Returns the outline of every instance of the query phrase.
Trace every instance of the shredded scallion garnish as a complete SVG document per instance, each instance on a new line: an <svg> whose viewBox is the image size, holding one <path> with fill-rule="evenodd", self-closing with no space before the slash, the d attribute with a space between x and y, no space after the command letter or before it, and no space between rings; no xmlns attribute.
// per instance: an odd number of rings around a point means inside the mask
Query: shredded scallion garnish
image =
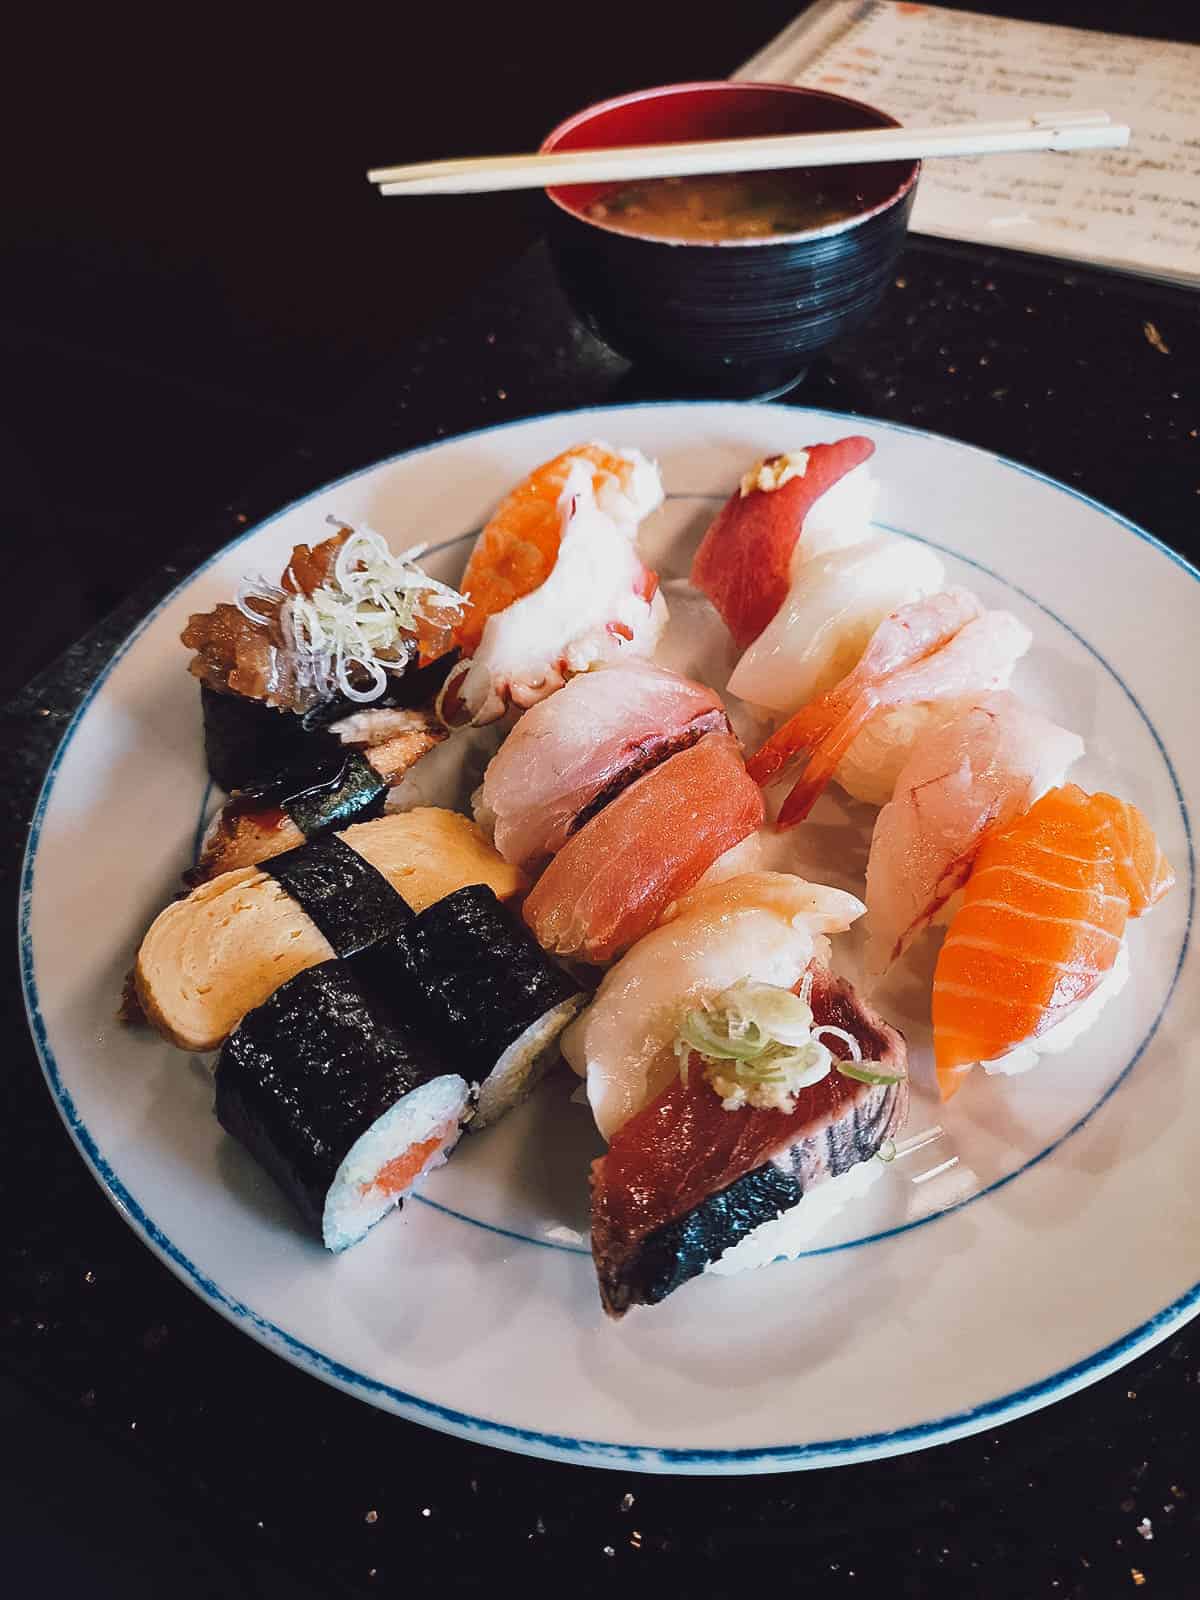
<svg viewBox="0 0 1200 1600"><path fill-rule="evenodd" d="M823 1080L834 1067L846 1077L872 1085L899 1082L905 1074L879 1071L879 1063L864 1061L860 1044L848 1030L825 1024L815 1026L811 1007L812 973L806 973L799 992L745 978L689 1012L681 1020L674 1046L680 1065L681 1080L686 1084L691 1056L699 1055L706 1080L721 1097L724 1109L733 1110L749 1105L792 1113L797 1093ZM823 1040L836 1038L849 1053L850 1060L839 1060Z"/></svg>
<svg viewBox="0 0 1200 1600"><path fill-rule="evenodd" d="M330 581L315 588L311 594L294 593L261 579L243 581L237 595L237 607L250 621L263 622L276 613L282 636L292 644L296 677L301 687L322 696L340 692L354 702L367 703L378 699L387 686L388 674L400 675L417 654L419 625L448 628L461 619L465 597L452 587L433 578L415 564L428 546L418 544L394 556L383 537L367 527L351 529L337 555ZM330 517L337 527L348 526Z"/></svg>

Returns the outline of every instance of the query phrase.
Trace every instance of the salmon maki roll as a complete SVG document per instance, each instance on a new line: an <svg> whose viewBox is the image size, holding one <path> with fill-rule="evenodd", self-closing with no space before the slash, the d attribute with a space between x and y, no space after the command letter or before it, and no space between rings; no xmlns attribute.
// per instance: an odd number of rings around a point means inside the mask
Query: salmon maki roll
<svg viewBox="0 0 1200 1600"><path fill-rule="evenodd" d="M989 1072L1015 1073L1032 1067L1040 1054L1059 1051L1075 1040L1128 975L1128 959L1123 941L1128 918L1140 915L1167 893L1175 880L1145 817L1132 805L1105 794L1090 795L1074 784L1048 791L1025 815L988 838L978 855L936 965L932 1009L936 1066L943 1097L948 1099L972 1065L982 1062Z"/></svg>
<svg viewBox="0 0 1200 1600"><path fill-rule="evenodd" d="M761 826L765 815L761 794L747 774L736 739L724 732L713 732L635 781L580 829L558 853L525 902L524 917L545 950L595 963L606 963L649 930L670 903L689 890L720 855Z"/></svg>
<svg viewBox="0 0 1200 1600"><path fill-rule="evenodd" d="M376 1006L347 961L329 961L295 976L246 1017L224 1046L216 1071L216 1114L221 1124L270 1174L327 1249L338 1253L359 1241L376 1222L398 1206L424 1175L446 1161L471 1110L471 1088L419 1029Z"/></svg>

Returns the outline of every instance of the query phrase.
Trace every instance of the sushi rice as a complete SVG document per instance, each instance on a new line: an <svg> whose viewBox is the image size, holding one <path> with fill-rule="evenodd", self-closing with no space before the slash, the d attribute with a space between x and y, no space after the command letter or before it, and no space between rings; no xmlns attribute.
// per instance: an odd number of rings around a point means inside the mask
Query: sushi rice
<svg viewBox="0 0 1200 1600"><path fill-rule="evenodd" d="M337 1254L359 1241L375 1223L395 1207L427 1173L444 1164L459 1137L464 1119L469 1115L471 1091L463 1078L450 1073L432 1079L405 1094L359 1136L343 1159L327 1192L322 1221L323 1243ZM413 1175L394 1187L387 1181L386 1169L409 1152L430 1144L434 1145Z"/></svg>
<svg viewBox="0 0 1200 1600"><path fill-rule="evenodd" d="M842 1174L825 1180L806 1193L798 1205L761 1224L735 1245L704 1267L707 1274L730 1276L798 1256L813 1238L822 1232L846 1206L866 1194L883 1175L885 1162L872 1158L861 1162Z"/></svg>
<svg viewBox="0 0 1200 1600"><path fill-rule="evenodd" d="M529 1094L560 1055L559 1040L561 1033L583 1005L586 995L581 992L559 1003L527 1027L501 1054L492 1071L480 1086L476 1113L470 1124L470 1131L477 1132L492 1124Z"/></svg>
<svg viewBox="0 0 1200 1600"><path fill-rule="evenodd" d="M981 1063L987 1074L1013 1076L1025 1073L1037 1065L1041 1055L1061 1053L1069 1048L1094 1025L1106 1004L1122 991L1130 977L1130 960L1126 941L1122 941L1112 967L1091 994L1071 1009L1066 1017L1044 1033L1033 1038L1001 1056Z"/></svg>

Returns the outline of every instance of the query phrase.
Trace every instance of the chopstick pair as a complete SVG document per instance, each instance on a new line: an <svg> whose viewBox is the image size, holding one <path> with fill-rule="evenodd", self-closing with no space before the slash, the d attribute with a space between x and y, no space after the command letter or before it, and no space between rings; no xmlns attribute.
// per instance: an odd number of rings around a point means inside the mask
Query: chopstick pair
<svg viewBox="0 0 1200 1600"><path fill-rule="evenodd" d="M537 188L555 185L689 175L1024 152L1119 148L1129 141L1130 127L1113 122L1107 113L1059 109L1012 121L971 123L921 128L890 128L630 147L449 160L372 169L367 175L384 196L471 193Z"/></svg>

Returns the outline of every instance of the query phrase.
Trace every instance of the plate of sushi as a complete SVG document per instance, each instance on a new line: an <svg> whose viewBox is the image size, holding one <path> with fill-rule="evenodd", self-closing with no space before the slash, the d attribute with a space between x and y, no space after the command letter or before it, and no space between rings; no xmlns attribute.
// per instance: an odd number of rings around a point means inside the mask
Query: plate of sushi
<svg viewBox="0 0 1200 1600"><path fill-rule="evenodd" d="M25 864L19 940L29 1020L53 1098L98 1181L148 1246L216 1310L298 1367L400 1417L502 1448L584 1464L684 1473L760 1473L894 1455L999 1424L1108 1374L1200 1309L1200 1093L1191 816L1200 788L1193 705L1200 574L1118 515L1014 462L896 425L794 407L697 403L580 411L490 429L381 462L293 504L219 553L164 600L117 652L66 731L36 808Z"/></svg>

